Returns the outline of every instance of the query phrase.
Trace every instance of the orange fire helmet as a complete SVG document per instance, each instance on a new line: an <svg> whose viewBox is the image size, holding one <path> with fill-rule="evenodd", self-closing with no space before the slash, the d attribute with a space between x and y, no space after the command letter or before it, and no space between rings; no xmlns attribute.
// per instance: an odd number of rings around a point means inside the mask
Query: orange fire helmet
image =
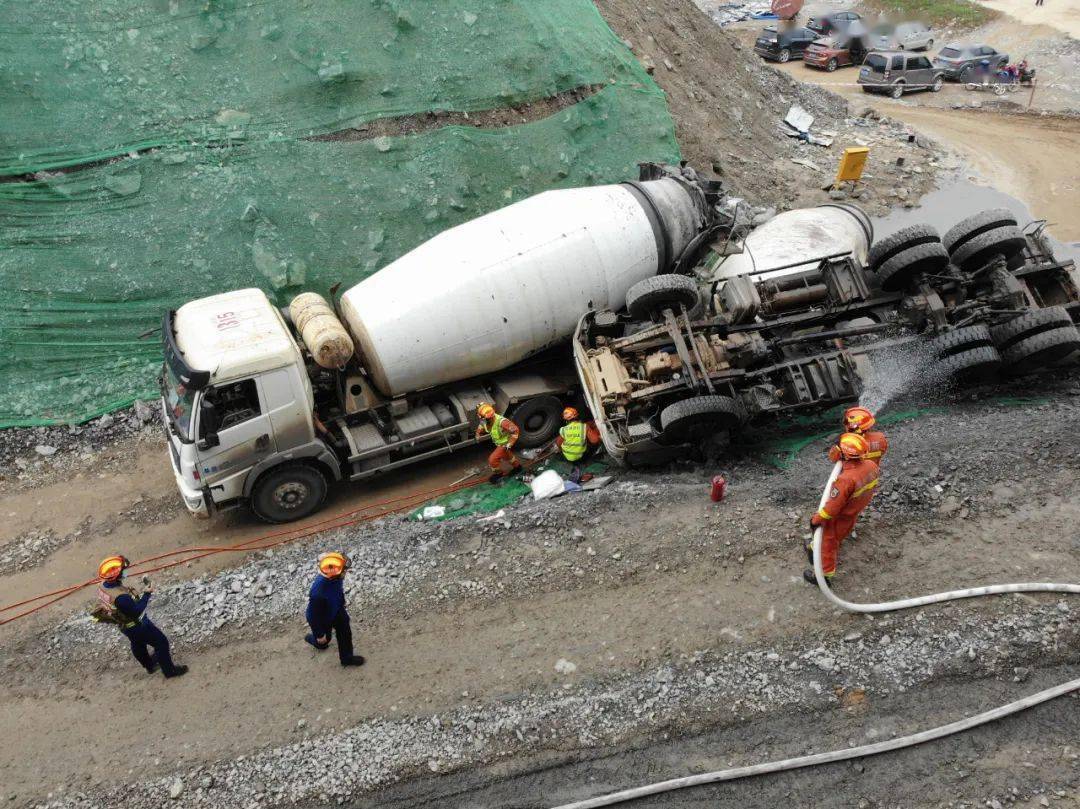
<svg viewBox="0 0 1080 809"><path fill-rule="evenodd" d="M566 407L563 411L562 416L565 421L571 421L576 420L579 416L578 410L573 407Z"/></svg>
<svg viewBox="0 0 1080 809"><path fill-rule="evenodd" d="M477 407L477 413L480 419L484 420L494 418L496 414L495 408L492 404L484 402Z"/></svg>
<svg viewBox="0 0 1080 809"><path fill-rule="evenodd" d="M863 458L869 450L869 444L863 436L856 433L847 432L841 435L838 444L841 455L846 459L850 460Z"/></svg>
<svg viewBox="0 0 1080 809"><path fill-rule="evenodd" d="M346 555L340 552L328 552L319 556L318 561L318 566L319 572L328 578L336 578L344 574L349 566L349 561Z"/></svg>
<svg viewBox="0 0 1080 809"><path fill-rule="evenodd" d="M854 406L846 410L843 417L843 423L848 432L864 433L875 425L876 421L875 417L867 408L859 406Z"/></svg>
<svg viewBox="0 0 1080 809"><path fill-rule="evenodd" d="M125 557L121 555L114 555L105 559L99 564L98 571L98 577L104 581L116 581L121 577L126 568L130 566L130 561Z"/></svg>

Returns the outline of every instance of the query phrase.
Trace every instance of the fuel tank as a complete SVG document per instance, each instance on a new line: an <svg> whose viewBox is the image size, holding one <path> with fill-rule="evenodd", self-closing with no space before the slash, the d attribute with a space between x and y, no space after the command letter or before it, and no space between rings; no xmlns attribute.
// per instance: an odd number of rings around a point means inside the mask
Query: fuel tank
<svg viewBox="0 0 1080 809"><path fill-rule="evenodd" d="M340 299L340 313L356 344L358 357L383 395L392 396L500 370L570 337L581 316L590 309L622 308L627 290L642 279L667 270L710 219L704 193L691 182L668 177L633 183L547 191L442 232L345 292Z"/></svg>

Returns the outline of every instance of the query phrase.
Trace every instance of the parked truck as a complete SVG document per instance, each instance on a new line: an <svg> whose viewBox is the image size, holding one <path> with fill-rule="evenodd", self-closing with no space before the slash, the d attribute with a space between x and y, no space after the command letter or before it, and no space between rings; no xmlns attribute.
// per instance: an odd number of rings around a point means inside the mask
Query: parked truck
<svg viewBox="0 0 1080 809"><path fill-rule="evenodd" d="M1010 211L994 208L963 220L942 236L930 225L913 225L874 243L869 220L854 206L830 205L781 214L743 237L729 232L686 274L656 275L630 288L623 307L587 312L576 330L572 347L584 394L609 456L629 464L648 464L681 455L710 436L737 434L745 424L785 413L813 411L858 399L880 353L902 351L918 375L940 386L1003 374L1023 374L1075 357L1080 349L1080 277L1074 262L1058 260L1041 221L1021 229Z"/></svg>
<svg viewBox="0 0 1080 809"><path fill-rule="evenodd" d="M283 313L258 288L231 291L190 302L164 315L162 398L174 475L188 510L199 517L242 503L267 522L289 522L318 510L334 480L360 480L475 445L476 405L487 400L519 423L523 448L549 443L559 426L563 398L575 393L576 382L566 344L585 311L620 306L630 287L644 279L690 265L722 223L719 185L684 169L646 165L639 182L545 192L442 232L330 301L310 293L298 296Z"/></svg>

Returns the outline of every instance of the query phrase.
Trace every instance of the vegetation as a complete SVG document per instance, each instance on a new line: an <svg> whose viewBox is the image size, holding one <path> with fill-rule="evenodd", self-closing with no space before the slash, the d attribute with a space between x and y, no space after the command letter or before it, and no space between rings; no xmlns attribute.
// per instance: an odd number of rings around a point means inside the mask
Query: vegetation
<svg viewBox="0 0 1080 809"><path fill-rule="evenodd" d="M917 19L938 28L951 27L966 29L976 28L998 17L999 13L971 0L890 0L867 0L864 4L869 10L883 12L898 19Z"/></svg>

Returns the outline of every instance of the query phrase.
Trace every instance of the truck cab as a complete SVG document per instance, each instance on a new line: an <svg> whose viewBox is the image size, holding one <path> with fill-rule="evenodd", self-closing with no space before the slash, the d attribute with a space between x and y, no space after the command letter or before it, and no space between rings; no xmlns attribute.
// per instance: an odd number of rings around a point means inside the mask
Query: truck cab
<svg viewBox="0 0 1080 809"><path fill-rule="evenodd" d="M187 508L197 516L207 517L219 506L249 498L262 472L291 462L315 471L301 471L296 480L285 480L264 495L263 507L282 517L311 497L325 497L326 476L341 477L333 453L315 432L312 389L301 351L282 316L260 289L243 289L196 300L165 316L163 327L165 360L161 379L162 401L174 474Z"/></svg>

